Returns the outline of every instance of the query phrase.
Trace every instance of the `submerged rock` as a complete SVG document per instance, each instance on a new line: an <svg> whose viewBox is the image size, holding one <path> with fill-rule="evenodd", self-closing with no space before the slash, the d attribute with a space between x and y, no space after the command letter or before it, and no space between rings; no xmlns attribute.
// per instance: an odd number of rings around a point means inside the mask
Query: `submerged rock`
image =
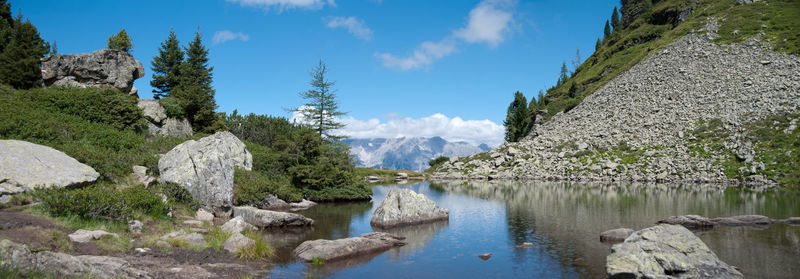
<svg viewBox="0 0 800 279"><path fill-rule="evenodd" d="M614 229L603 232L600 235L600 242L622 242L634 232L634 230L626 228L620 228L618 229Z"/></svg>
<svg viewBox="0 0 800 279"><path fill-rule="evenodd" d="M333 261L350 257L378 252L405 245L402 241L404 238L392 234L381 232L373 232L356 237L334 240L326 240L322 239L302 242L293 252L295 256L305 261L309 262L316 258L322 259L326 261Z"/></svg>
<svg viewBox="0 0 800 279"><path fill-rule="evenodd" d="M258 209L250 206L234 207L234 217L241 217L244 222L261 228L278 227L309 226L314 224L313 220L299 214Z"/></svg>
<svg viewBox="0 0 800 279"><path fill-rule="evenodd" d="M739 226L765 226L773 224L775 221L768 217L760 215L742 215L738 216L713 218L714 219L709 220L716 225Z"/></svg>
<svg viewBox="0 0 800 279"><path fill-rule="evenodd" d="M93 168L82 163L60 151L50 147L19 140L0 140L0 196L12 195L31 191L36 187L56 187L61 188L86 184L96 181L99 175Z"/></svg>
<svg viewBox="0 0 800 279"><path fill-rule="evenodd" d="M493 254L494 253L485 253L483 254L479 254L478 257L483 260L485 261L489 259L490 259Z"/></svg>
<svg viewBox="0 0 800 279"><path fill-rule="evenodd" d="M317 205L315 202L304 199L300 202L294 203L290 203L291 209L293 211L305 210Z"/></svg>
<svg viewBox="0 0 800 279"><path fill-rule="evenodd" d="M44 271L58 276L82 278L86 277L97 278L152 278L147 272L133 267L125 260L117 257L84 255L80 256L74 256L67 254L47 251L33 252L25 245L13 242L9 240L0 240L0 267L13 267L19 270L20 275L24 276L28 275L32 276Z"/></svg>
<svg viewBox="0 0 800 279"><path fill-rule="evenodd" d="M189 140L177 146L159 159L158 166L162 181L175 183L187 189L196 200L200 202L202 206L218 216L230 216L233 200L233 185L234 167L239 167L250 171L252 167L252 155L247 151L243 142L229 132L218 132L211 136L205 137L197 141Z"/></svg>
<svg viewBox="0 0 800 279"><path fill-rule="evenodd" d="M743 278L742 274L733 267L723 262L697 237L685 227L677 225L662 224L635 232L622 243L612 246L612 252L607 258L606 272L609 278Z"/></svg>
<svg viewBox="0 0 800 279"><path fill-rule="evenodd" d="M384 228L428 222L439 220L445 220L449 219L449 210L438 207L432 200L428 199L425 195L417 193L409 189L392 188L374 212L370 224L375 227Z"/></svg>
<svg viewBox="0 0 800 279"><path fill-rule="evenodd" d="M711 228L715 225L708 218L696 215L684 215L682 216L671 216L665 219L658 221L657 224L664 224L681 225L687 228L694 229Z"/></svg>

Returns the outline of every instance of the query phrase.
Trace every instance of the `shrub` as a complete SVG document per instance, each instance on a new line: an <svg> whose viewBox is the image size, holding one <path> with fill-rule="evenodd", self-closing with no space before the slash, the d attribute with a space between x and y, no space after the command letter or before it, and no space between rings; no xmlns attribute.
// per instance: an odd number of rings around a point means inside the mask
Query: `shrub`
<svg viewBox="0 0 800 279"><path fill-rule="evenodd" d="M41 201L40 208L52 216L59 217L68 217L73 216L83 219L95 219L125 222L137 216L147 215L156 218L164 218L169 211L169 207L161 201L160 197L141 186L137 186L119 190L111 186L97 185L78 189L61 189L55 188L39 189L33 195Z"/></svg>
<svg viewBox="0 0 800 279"><path fill-rule="evenodd" d="M269 244L257 230L245 230L242 234L256 242L252 245L246 246L241 248L237 253L238 257L245 260L264 260L274 255L275 250L274 247Z"/></svg>
<svg viewBox="0 0 800 279"><path fill-rule="evenodd" d="M449 159L449 158L445 156L442 156L438 157L429 161L429 166L433 168L438 166L448 161Z"/></svg>
<svg viewBox="0 0 800 279"><path fill-rule="evenodd" d="M173 97L166 97L159 99L159 104L164 108L165 112L168 117L177 118L184 118L185 116L184 112L178 99Z"/></svg>
<svg viewBox="0 0 800 279"><path fill-rule="evenodd" d="M162 194L166 196L170 204L182 204L188 206L190 209L195 210L199 209L201 205L198 201L194 199L189 191L179 185L172 183L162 183L153 188L160 189Z"/></svg>
<svg viewBox="0 0 800 279"><path fill-rule="evenodd" d="M234 205L252 205L257 207L263 205L267 198L272 194L285 201L290 202L298 202L302 200L302 194L300 190L289 186L288 180L282 176L275 178L270 177L258 171L248 171L237 168L234 175Z"/></svg>

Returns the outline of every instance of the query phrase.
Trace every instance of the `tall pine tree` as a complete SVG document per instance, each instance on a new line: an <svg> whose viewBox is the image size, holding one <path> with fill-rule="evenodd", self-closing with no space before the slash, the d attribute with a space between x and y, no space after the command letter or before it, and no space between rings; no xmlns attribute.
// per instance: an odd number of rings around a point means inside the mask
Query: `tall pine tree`
<svg viewBox="0 0 800 279"><path fill-rule="evenodd" d="M509 105L507 112L507 117L504 122L505 130L505 140L508 142L516 142L526 136L529 130L529 122L530 116L528 112L528 103L525 96L517 90L514 95L514 100Z"/></svg>
<svg viewBox="0 0 800 279"><path fill-rule="evenodd" d="M313 88L299 94L306 102L303 107L297 109L296 111L302 114L303 118L316 130L319 136L334 140L343 138L330 133L335 130L345 126L335 118L346 114L339 110L338 102L336 99L336 91L332 87L336 83L325 78L327 71L327 67L323 61L319 61L318 65L310 72L311 79L309 85Z"/></svg>
<svg viewBox="0 0 800 279"><path fill-rule="evenodd" d="M7 17L11 16L9 11L5 11L11 7L4 1L0 3L0 16L3 22L0 28L0 33L3 37L3 42L0 47L2 51L0 54L0 82L8 84L16 88L23 89L27 89L41 85L41 81L42 75L40 67L40 59L46 55L50 50L49 43L45 42L40 36L36 27L27 20L23 21L20 14L8 25Z"/></svg>
<svg viewBox="0 0 800 279"><path fill-rule="evenodd" d="M161 45L159 49L159 55L153 58L151 70L153 72L150 84L153 88L154 98L157 99L170 96L170 92L179 84L181 75L180 70L180 66L184 59L184 53L180 46L176 35L172 28L168 37Z"/></svg>
<svg viewBox="0 0 800 279"><path fill-rule="evenodd" d="M607 20L605 24L604 31L604 39L602 40L606 41L610 38L611 34L611 31L609 21Z"/></svg>
<svg viewBox="0 0 800 279"><path fill-rule="evenodd" d="M565 61L562 61L562 64L557 83L557 86L559 86L565 83L568 79L570 74L566 64Z"/></svg>
<svg viewBox="0 0 800 279"><path fill-rule="evenodd" d="M615 6L612 12L611 21L611 25L613 28L615 33L620 24L620 19L617 7Z"/></svg>
<svg viewBox="0 0 800 279"><path fill-rule="evenodd" d="M213 68L208 65L208 49L202 44L202 37L198 29L194 38L185 49L186 61L180 64L180 73L179 83L173 90L170 95L178 99L184 112L196 131L214 132L210 128L215 124L216 116L214 111L217 107L214 97L215 91L212 86L213 78L212 72Z"/></svg>

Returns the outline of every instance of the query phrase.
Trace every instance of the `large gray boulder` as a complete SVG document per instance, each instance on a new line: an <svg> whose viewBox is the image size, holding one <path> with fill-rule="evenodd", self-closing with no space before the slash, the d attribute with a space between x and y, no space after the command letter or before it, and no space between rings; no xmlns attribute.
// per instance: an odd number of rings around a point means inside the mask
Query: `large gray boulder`
<svg viewBox="0 0 800 279"><path fill-rule="evenodd" d="M148 122L148 134L155 136L163 136L183 138L192 135L192 127L186 118L180 118L168 117L163 107L158 100L150 99L139 99L138 103L138 107L142 109L143 114Z"/></svg>
<svg viewBox="0 0 800 279"><path fill-rule="evenodd" d="M609 278L743 278L742 274L733 267L723 262L697 237L685 227L678 225L661 224L635 232L622 243L612 246L612 252L607 258L606 272Z"/></svg>
<svg viewBox="0 0 800 279"><path fill-rule="evenodd" d="M87 277L96 278L152 278L147 272L133 267L125 260L117 257L84 255L80 256L74 256L67 254L47 251L33 252L25 245L6 240L0 240L0 267L5 268L14 268L18 269L23 277L28 275L33 276L41 272L46 272L61 277L63 276L81 278Z"/></svg>
<svg viewBox="0 0 800 279"><path fill-rule="evenodd" d="M305 261L310 262L315 258L319 258L328 261L333 261L361 255L381 252L391 248L405 245L402 237L383 232L373 232L356 237L334 240L328 240L322 239L302 242L293 252L295 256Z"/></svg>
<svg viewBox="0 0 800 279"><path fill-rule="evenodd" d="M250 206L243 206L241 207L235 207L233 211L234 217L241 217L244 222L261 228L310 226L314 224L313 220L304 216L294 213L282 212L258 209Z"/></svg>
<svg viewBox="0 0 800 279"><path fill-rule="evenodd" d="M415 224L449 219L449 210L438 207L432 200L428 199L425 195L417 193L409 189L392 188L374 212L370 223L373 226L381 228L388 228L398 226Z"/></svg>
<svg viewBox="0 0 800 279"><path fill-rule="evenodd" d="M59 151L50 147L19 140L0 140L0 197L32 191L36 187L66 187L83 185L96 181L99 175L94 169Z"/></svg>
<svg viewBox="0 0 800 279"><path fill-rule="evenodd" d="M246 170L252 170L252 155L245 149L245 144L229 132L218 132L213 135L197 140L189 140L175 147L159 159L158 166L162 181L175 183L187 189L195 199L202 203L202 206L218 216L230 216L233 200L233 185L234 167L239 167Z"/></svg>
<svg viewBox="0 0 800 279"><path fill-rule="evenodd" d="M108 49L103 49L90 53L54 55L43 58L41 62L42 76L46 86L58 85L84 88L88 87L107 88L115 88L126 94L137 96L138 91L133 85L133 81L144 76L144 69L142 63L134 59L134 57L125 51Z"/></svg>

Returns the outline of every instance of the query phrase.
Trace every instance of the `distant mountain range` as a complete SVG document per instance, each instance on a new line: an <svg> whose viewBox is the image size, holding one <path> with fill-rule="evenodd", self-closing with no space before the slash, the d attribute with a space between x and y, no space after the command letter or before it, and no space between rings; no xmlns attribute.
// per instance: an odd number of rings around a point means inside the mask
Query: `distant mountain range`
<svg viewBox="0 0 800 279"><path fill-rule="evenodd" d="M346 139L342 142L351 146L351 153L355 156L358 161L358 166L362 167L396 169L401 169L417 171L422 171L429 167L428 163L430 160L440 156L445 156L450 157L457 156L461 157L491 150L489 146L485 144L476 145L465 142L450 142L440 137L434 137L428 138L418 137L410 138L402 137L404 138L387 139L383 138L363 139Z"/></svg>

